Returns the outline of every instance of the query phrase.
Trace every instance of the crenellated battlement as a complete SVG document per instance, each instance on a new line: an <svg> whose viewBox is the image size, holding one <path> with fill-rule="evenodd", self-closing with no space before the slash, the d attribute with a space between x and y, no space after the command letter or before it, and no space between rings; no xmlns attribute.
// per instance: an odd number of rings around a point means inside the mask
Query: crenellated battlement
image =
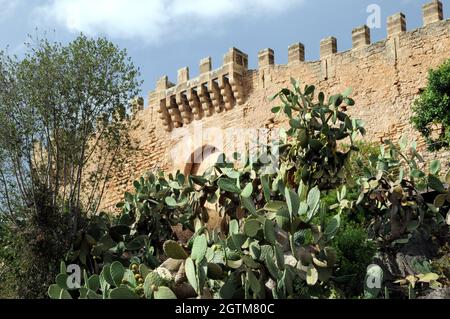
<svg viewBox="0 0 450 319"><path fill-rule="evenodd" d="M231 48L224 57L223 65L218 69L212 70L210 57L200 60L200 76L190 80L188 67L179 70L177 84L174 84L169 81L167 76L162 77L157 84L156 90L150 93L149 98L149 103L151 107L158 107L158 112L163 123L167 131L171 131L195 120L199 120L230 109L237 105L241 105L244 101L243 78L248 70L248 55L235 48Z"/></svg>
<svg viewBox="0 0 450 319"><path fill-rule="evenodd" d="M179 70L176 84L170 82L167 76L163 76L157 83L156 90L149 93L149 106L158 109L160 119L168 132L217 113L225 112L245 103L246 94L243 83L248 73L248 55L235 48L231 48L224 56L223 64L220 68L213 70L210 56L201 60L199 65L200 73L198 77L190 79L188 66ZM338 53L338 42L335 37L331 36L320 41L320 61L314 61L321 63L321 74L320 79L326 80L332 63L331 57ZM427 26L436 22L443 20L443 7L441 1L434 0L423 6L423 26ZM352 30L352 47L351 51L366 48L372 45L370 28L365 24ZM387 40L406 32L406 16L402 13L397 13L387 18ZM288 46L288 66L294 63L305 63L305 46L298 42ZM268 67L275 66L275 53L273 49L268 48L258 52L258 69L261 70Z"/></svg>

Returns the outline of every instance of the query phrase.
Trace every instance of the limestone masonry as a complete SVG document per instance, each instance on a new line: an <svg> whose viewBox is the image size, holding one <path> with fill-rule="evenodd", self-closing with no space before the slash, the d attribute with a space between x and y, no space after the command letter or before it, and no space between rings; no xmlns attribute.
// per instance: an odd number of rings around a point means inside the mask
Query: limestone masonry
<svg viewBox="0 0 450 319"><path fill-rule="evenodd" d="M141 106L134 110L135 129L130 133L137 143L138 151L128 161L124 167L115 173L108 184L101 208L109 209L122 199L124 191L132 189L132 182L147 172L159 168L170 172L180 170L185 173L198 172L200 167L191 164L194 152L209 147L219 152L230 153L232 143L250 138L248 129L265 129L269 131L286 124L279 121L271 112L271 108L280 102L268 100L283 87L290 87L290 77L297 79L303 84L315 84L318 90L331 94L342 92L349 87L353 88L352 96L357 104L347 110L352 117L362 119L367 130L366 140L377 141L384 139L398 140L404 134L411 140L418 140L419 150L424 150L425 144L409 123L412 103L427 83L428 70L437 67L450 57L450 20L443 20L442 2L433 1L423 6L423 27L410 31L406 31L406 16L400 12L387 19L387 39L371 44L370 29L366 26L355 28L352 33L353 49L343 52L338 52L337 38L331 37L320 41L320 61L305 61L305 49L302 43L296 43L288 47L288 65L275 65L275 53L271 48L258 52L258 70L248 70L248 55L233 47L224 56L223 65L218 69L212 70L210 57L200 61L200 75L193 79L189 79L189 68L179 69L177 84L171 83L165 75L157 82L156 89L149 94L148 107ZM216 139L227 131L227 140L222 143ZM449 159L449 153L440 155L442 159Z"/></svg>

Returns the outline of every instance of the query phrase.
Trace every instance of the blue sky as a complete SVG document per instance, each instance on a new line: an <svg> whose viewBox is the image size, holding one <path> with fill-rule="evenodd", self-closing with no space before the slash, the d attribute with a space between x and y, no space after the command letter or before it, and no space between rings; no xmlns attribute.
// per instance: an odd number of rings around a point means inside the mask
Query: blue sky
<svg viewBox="0 0 450 319"><path fill-rule="evenodd" d="M158 78L167 74L171 81L175 82L177 69L189 65L192 78L198 74L198 62L202 58L210 55L213 59L213 69L221 65L223 55L230 47L234 46L249 54L250 68L256 68L258 50L269 47L275 50L277 64L287 62L287 47L294 42L305 43L307 60L316 60L319 55L319 43L322 38L332 35L338 38L338 50L342 51L351 48L351 28L364 24L369 16L368 7L374 4L379 6L381 15L381 28L372 29L373 43L386 37L385 21L388 16L401 11L406 14L408 30L414 29L422 25L421 6L430 0L94 0L0 0L0 50L9 46L9 53L22 54L27 36L46 33L49 39L65 43L75 37L80 31L92 36L105 36L123 48L127 49L134 62L141 70L143 80L142 95L146 96L149 90L153 89ZM450 18L450 1L444 0L444 18Z"/></svg>

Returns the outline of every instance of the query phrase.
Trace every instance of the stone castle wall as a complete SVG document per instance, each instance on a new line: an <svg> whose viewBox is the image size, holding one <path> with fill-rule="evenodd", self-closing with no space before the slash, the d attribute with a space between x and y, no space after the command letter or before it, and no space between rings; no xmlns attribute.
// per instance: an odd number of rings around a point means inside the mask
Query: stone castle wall
<svg viewBox="0 0 450 319"><path fill-rule="evenodd" d="M248 55L234 48L230 49L225 56L222 67L211 71L211 58L200 61L200 75L194 79L189 79L189 68L179 70L176 84L171 83L166 76L159 80L155 90L149 94L148 106L135 112L134 121L140 125L130 133L137 142L138 151L128 161L124 168L114 174L108 185L101 207L108 210L123 198L123 192L132 188L132 182L147 172L159 168L170 172L180 170L185 173L193 172L192 158L208 146L213 146L219 152L231 153L234 145L251 141L255 132L250 129L271 129L286 125L273 116L270 109L278 103L269 99L283 87L290 87L290 78L298 79L304 84L314 84L318 90L331 94L342 92L349 87L353 88L352 96L357 104L348 110L351 117L364 120L367 131L366 141L378 141L385 139L397 140L404 134L411 140L417 140L420 150L425 150L425 144L409 123L412 103L426 85L428 70L437 67L450 57L450 20L443 20L442 2L432 1L423 7L423 27L410 31L406 31L406 17L400 13L389 17L387 23L387 39L371 44L370 29L365 25L352 31L353 49L343 52L337 52L337 40L332 37L322 40L320 44L321 58L317 61L305 61L304 46L300 43L293 44L288 50L289 61L287 65L276 65L273 49L260 50L258 57L259 66L257 70L248 70ZM450 157L448 153L439 155L446 160Z"/></svg>

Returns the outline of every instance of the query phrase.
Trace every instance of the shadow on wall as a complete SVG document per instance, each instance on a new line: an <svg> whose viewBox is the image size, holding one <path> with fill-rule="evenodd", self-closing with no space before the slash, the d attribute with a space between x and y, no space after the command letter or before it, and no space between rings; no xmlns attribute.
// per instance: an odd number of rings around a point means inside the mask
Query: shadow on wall
<svg viewBox="0 0 450 319"><path fill-rule="evenodd" d="M184 175L202 175L207 169L216 164L216 163L221 152L217 147L210 145L204 145L192 153L185 167Z"/></svg>
<svg viewBox="0 0 450 319"><path fill-rule="evenodd" d="M210 145L204 145L192 153L185 166L184 173L185 176L194 175L199 176L203 175L206 170L216 164L219 157L222 153L217 147ZM205 202L205 208L208 215L209 219L206 225L209 231L220 228L223 217L220 216L218 206ZM181 225L173 227L173 229L179 241L185 243L192 237L193 233L189 230L182 230Z"/></svg>

